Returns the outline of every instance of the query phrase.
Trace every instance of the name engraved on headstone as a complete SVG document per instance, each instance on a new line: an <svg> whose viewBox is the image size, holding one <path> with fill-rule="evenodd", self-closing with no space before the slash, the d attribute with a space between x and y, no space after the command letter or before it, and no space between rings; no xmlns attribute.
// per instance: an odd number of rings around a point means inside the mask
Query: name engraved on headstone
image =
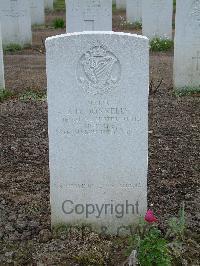
<svg viewBox="0 0 200 266"><path fill-rule="evenodd" d="M119 107L113 106L107 101L103 102L99 101L98 103L92 100L88 102L89 109L85 110L81 110L80 108L76 107L69 109L65 117L61 117L62 122L63 126L62 128L57 128L57 133L63 136L67 136L68 137L78 135L98 135L96 134L105 135L132 135L134 130L133 124L141 121L141 118L139 114L133 116L126 107L118 106Z"/></svg>

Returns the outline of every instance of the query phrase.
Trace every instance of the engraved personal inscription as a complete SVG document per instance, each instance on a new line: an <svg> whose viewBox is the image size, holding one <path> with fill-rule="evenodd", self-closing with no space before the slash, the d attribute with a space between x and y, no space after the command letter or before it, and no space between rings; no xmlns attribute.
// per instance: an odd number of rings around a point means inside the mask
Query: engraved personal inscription
<svg viewBox="0 0 200 266"><path fill-rule="evenodd" d="M111 104L108 101L102 102L100 100L98 105L97 101L88 101L88 108L83 109L75 106L68 109L66 112L65 116L58 116L61 121L62 127L57 128L56 132L60 135L68 137L82 135L102 135L106 136L115 135L133 135L134 131L134 126L142 122L141 115L139 114L131 114L127 107L122 105L118 106Z"/></svg>
<svg viewBox="0 0 200 266"><path fill-rule="evenodd" d="M102 45L98 45L93 47L88 51L83 54L79 60L77 66L77 79L80 86L87 93L95 95L100 94L104 94L109 92L115 88L118 84L120 80L121 74L121 70L120 63L117 57L112 53L104 47Z"/></svg>

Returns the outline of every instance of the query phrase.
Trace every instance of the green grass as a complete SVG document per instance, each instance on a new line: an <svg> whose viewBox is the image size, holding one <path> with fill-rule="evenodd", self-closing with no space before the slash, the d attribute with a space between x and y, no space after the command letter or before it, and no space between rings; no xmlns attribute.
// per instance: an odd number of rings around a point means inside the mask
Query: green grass
<svg viewBox="0 0 200 266"><path fill-rule="evenodd" d="M173 40L166 39L162 39L157 37L155 38L153 38L150 42L150 50L153 51L168 51L172 49L174 45L174 44Z"/></svg>
<svg viewBox="0 0 200 266"><path fill-rule="evenodd" d="M145 239L140 239L140 241L138 249L138 259L140 263L140 265L147 266L155 265L166 266L171 266L172 264L171 265L172 258L170 254L170 250L168 246L168 242L162 235L160 231L156 228L152 227L144 238Z"/></svg>
<svg viewBox="0 0 200 266"><path fill-rule="evenodd" d="M12 52L21 51L22 50L22 46L18 44L12 43L14 44L10 44L6 46L3 48L4 52Z"/></svg>
<svg viewBox="0 0 200 266"><path fill-rule="evenodd" d="M32 29L44 29L48 26L45 24L33 24L32 27Z"/></svg>
<svg viewBox="0 0 200 266"><path fill-rule="evenodd" d="M55 29L60 28L64 28L65 24L64 19L62 18L55 18L53 21L53 26Z"/></svg>
<svg viewBox="0 0 200 266"><path fill-rule="evenodd" d="M142 29L142 22L138 21L134 22L133 25L134 29Z"/></svg>
<svg viewBox="0 0 200 266"><path fill-rule="evenodd" d="M65 0L56 0L54 4L54 10L58 11L65 10Z"/></svg>
<svg viewBox="0 0 200 266"><path fill-rule="evenodd" d="M46 99L46 94L42 92L34 91L30 90L25 92L24 92L19 95L19 99L22 101L31 101L29 100L36 101L45 101Z"/></svg>
<svg viewBox="0 0 200 266"><path fill-rule="evenodd" d="M175 11L176 8L176 0L173 0L173 5Z"/></svg>
<svg viewBox="0 0 200 266"><path fill-rule="evenodd" d="M185 87L181 88L182 89L178 88L174 89L174 92L175 96L180 97L186 96L190 96L199 95L200 97L200 87Z"/></svg>
<svg viewBox="0 0 200 266"><path fill-rule="evenodd" d="M123 17L121 17L120 25L120 29L125 30L137 29L136 30L142 29L142 23L140 21L132 22L134 23L126 21L127 20Z"/></svg>
<svg viewBox="0 0 200 266"><path fill-rule="evenodd" d="M115 12L116 10L116 4L112 4L112 11Z"/></svg>
<svg viewBox="0 0 200 266"><path fill-rule="evenodd" d="M0 102L2 102L13 96L13 93L5 89L0 89Z"/></svg>

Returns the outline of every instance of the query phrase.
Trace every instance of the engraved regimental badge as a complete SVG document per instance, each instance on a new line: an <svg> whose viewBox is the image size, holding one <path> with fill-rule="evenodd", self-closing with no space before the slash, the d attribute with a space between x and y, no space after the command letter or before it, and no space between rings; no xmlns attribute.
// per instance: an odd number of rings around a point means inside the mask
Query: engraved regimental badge
<svg viewBox="0 0 200 266"><path fill-rule="evenodd" d="M95 46L88 51L82 55L78 62L77 69L77 79L80 85L86 92L94 95L107 93L117 86L120 80L121 74L120 63L118 59L114 54L109 51L104 47L100 45Z"/></svg>

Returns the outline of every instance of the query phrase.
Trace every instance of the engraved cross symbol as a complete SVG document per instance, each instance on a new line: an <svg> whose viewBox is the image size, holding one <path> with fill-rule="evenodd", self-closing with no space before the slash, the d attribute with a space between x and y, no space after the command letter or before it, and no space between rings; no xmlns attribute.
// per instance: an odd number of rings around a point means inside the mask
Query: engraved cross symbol
<svg viewBox="0 0 200 266"><path fill-rule="evenodd" d="M198 71L199 70L200 60L199 62L200 58L200 51L197 51L197 56L196 57L192 57L193 60L196 60L196 70Z"/></svg>

